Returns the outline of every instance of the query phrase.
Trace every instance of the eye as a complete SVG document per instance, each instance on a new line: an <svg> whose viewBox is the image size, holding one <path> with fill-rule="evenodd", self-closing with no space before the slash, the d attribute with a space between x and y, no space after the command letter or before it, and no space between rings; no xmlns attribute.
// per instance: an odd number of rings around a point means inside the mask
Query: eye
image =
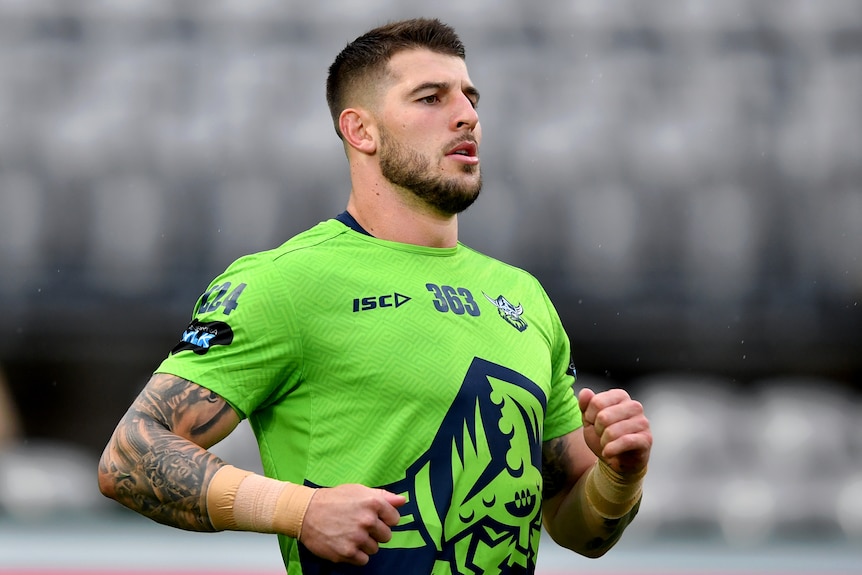
<svg viewBox="0 0 862 575"><path fill-rule="evenodd" d="M440 101L439 97L435 94L436 95L431 95L420 98L420 102L428 104L432 104L436 103Z"/></svg>

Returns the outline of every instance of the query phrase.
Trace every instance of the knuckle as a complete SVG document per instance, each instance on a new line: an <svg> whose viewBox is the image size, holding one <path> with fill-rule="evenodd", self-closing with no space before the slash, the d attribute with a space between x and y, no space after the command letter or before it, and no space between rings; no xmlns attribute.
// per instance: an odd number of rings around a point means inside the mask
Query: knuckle
<svg viewBox="0 0 862 575"><path fill-rule="evenodd" d="M358 525L366 532L375 526L377 521L377 515L369 512L365 512L360 515L358 519Z"/></svg>
<svg viewBox="0 0 862 575"><path fill-rule="evenodd" d="M609 443L620 440L625 437L624 431L618 429L618 425L607 429L603 435L602 438L605 443Z"/></svg>
<svg viewBox="0 0 862 575"><path fill-rule="evenodd" d="M338 555L345 558L349 558L356 553L357 547L349 538L346 538L341 540L339 544L337 544L335 550Z"/></svg>
<svg viewBox="0 0 862 575"><path fill-rule="evenodd" d="M612 415L606 411L600 411L595 418L595 425L605 429L612 423Z"/></svg>
<svg viewBox="0 0 862 575"><path fill-rule="evenodd" d="M650 428L649 422L646 417L642 413L634 418L632 418L635 427L638 431L643 432L649 432Z"/></svg>
<svg viewBox="0 0 862 575"><path fill-rule="evenodd" d="M391 531L387 531L387 532L382 533L379 538L380 543L387 543L392 540L392 535Z"/></svg>
<svg viewBox="0 0 862 575"><path fill-rule="evenodd" d="M338 552L341 561L359 564L358 562L365 554L355 545L347 546Z"/></svg>

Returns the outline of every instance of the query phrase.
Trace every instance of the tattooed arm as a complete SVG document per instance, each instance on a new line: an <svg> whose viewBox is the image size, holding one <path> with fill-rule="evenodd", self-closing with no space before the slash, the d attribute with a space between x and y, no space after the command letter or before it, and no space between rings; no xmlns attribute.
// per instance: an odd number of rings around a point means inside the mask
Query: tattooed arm
<svg viewBox="0 0 862 575"><path fill-rule="evenodd" d="M637 511L637 506L626 516L621 519L607 519L599 516L587 506L584 494L585 476L597 459L586 447L581 429L564 436L543 443L543 519L546 530L557 543L588 557L599 557L614 546Z"/></svg>
<svg viewBox="0 0 862 575"><path fill-rule="evenodd" d="M192 531L214 531L206 510L206 487L212 477L225 463L206 449L224 439L241 421L235 411L218 395L186 380L167 374L155 374L120 421L102 455L99 465L99 486L103 494L158 522Z"/></svg>
<svg viewBox="0 0 862 575"><path fill-rule="evenodd" d="M599 557L614 546L637 512L640 504L642 479L646 471L652 439L648 421L644 416L641 404L633 400L622 390L612 390L597 395L586 389L580 392L579 399L584 425L570 434L544 442L542 451L543 467L543 519L547 531L557 543L588 557Z"/></svg>

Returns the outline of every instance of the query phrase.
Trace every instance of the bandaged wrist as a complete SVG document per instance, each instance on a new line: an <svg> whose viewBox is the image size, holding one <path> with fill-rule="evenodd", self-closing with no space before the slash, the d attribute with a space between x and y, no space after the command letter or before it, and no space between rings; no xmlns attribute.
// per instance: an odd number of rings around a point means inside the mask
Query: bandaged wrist
<svg viewBox="0 0 862 575"><path fill-rule="evenodd" d="M610 519L617 519L627 514L641 498L643 479L646 473L646 469L631 476L618 473L600 459L589 471L585 481L584 491L587 502L601 516Z"/></svg>
<svg viewBox="0 0 862 575"><path fill-rule="evenodd" d="M210 520L216 530L253 531L263 533L280 533L299 539L305 514L315 489L304 486L272 479L228 465L218 470L210 482L206 494L207 508Z"/></svg>

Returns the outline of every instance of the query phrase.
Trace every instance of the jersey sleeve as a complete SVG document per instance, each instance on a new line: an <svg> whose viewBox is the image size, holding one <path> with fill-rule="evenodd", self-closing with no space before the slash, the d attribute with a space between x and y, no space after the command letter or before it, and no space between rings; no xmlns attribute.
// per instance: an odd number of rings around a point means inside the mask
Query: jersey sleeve
<svg viewBox="0 0 862 575"><path fill-rule="evenodd" d="M573 388L576 378L575 368L572 358L569 340L558 314L546 293L545 298L552 321L552 333L551 348L552 370L551 393L548 401L543 434L543 442L566 434L577 429L582 426L582 420L580 408Z"/></svg>
<svg viewBox="0 0 862 575"><path fill-rule="evenodd" d="M192 320L181 335L180 341L155 371L172 374L200 385L220 395L244 417L281 396L295 384L301 352L294 314L282 274L265 252L239 259L212 282L196 304Z"/></svg>

